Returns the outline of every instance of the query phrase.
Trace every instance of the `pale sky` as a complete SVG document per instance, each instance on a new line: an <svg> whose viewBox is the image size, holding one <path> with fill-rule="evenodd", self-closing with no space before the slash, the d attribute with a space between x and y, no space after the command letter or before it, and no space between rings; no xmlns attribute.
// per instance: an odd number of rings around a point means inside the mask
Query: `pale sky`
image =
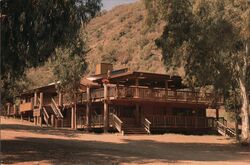
<svg viewBox="0 0 250 165"><path fill-rule="evenodd" d="M108 10L109 10L118 5L132 3L138 1L136 0L102 0L103 5L103 9Z"/></svg>

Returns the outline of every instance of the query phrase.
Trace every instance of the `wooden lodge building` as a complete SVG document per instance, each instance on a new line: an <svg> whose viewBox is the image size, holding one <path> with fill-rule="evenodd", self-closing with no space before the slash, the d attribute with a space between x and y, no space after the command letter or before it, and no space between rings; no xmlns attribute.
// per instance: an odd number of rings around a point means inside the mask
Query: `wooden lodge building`
<svg viewBox="0 0 250 165"><path fill-rule="evenodd" d="M62 93L58 93L56 89L56 84L54 83L25 92L20 95L20 103L18 107L8 106L8 115L19 115L23 118L33 121L35 125L46 125L54 127L68 127L74 129L83 128L87 130L91 130L96 128L103 129L104 132L111 130L127 134L132 133L141 134L145 133L174 131L199 132L208 131L213 129L216 118L207 117L206 110L209 106L213 97L211 93L204 93L190 90L183 85L181 77L161 74L133 71L128 69L114 70L111 64L102 63L96 66L96 71L95 75L82 78L81 82L80 93L78 97L76 111L72 107L72 102L67 100ZM217 120L219 117L218 109L216 110ZM222 103L220 99L218 103Z"/></svg>

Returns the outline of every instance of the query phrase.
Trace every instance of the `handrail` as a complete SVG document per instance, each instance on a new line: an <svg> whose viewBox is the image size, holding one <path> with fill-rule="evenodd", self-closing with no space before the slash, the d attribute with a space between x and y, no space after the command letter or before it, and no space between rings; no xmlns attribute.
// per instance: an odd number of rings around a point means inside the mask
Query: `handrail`
<svg viewBox="0 0 250 165"><path fill-rule="evenodd" d="M118 115L117 117L114 113L111 113L112 125L115 126L116 129L120 132L124 131L122 130L123 128L123 122L119 119Z"/></svg>
<svg viewBox="0 0 250 165"><path fill-rule="evenodd" d="M150 133L150 129L151 123L147 118L143 117L142 120L142 124L145 130L149 133Z"/></svg>
<svg viewBox="0 0 250 165"><path fill-rule="evenodd" d="M221 130L222 134L230 136L231 135L232 136L236 136L236 133L233 129L229 128L225 125L219 121L217 121L217 128L220 133Z"/></svg>
<svg viewBox="0 0 250 165"><path fill-rule="evenodd" d="M52 97L51 101L52 99L52 103L54 107L55 107L57 112L55 113L61 118L63 118L63 116L55 101ZM52 106L53 112L54 110Z"/></svg>
<svg viewBox="0 0 250 165"><path fill-rule="evenodd" d="M51 105L51 107L53 111L56 116L59 116L59 114L58 114L55 106L52 102Z"/></svg>
<svg viewBox="0 0 250 165"><path fill-rule="evenodd" d="M42 107L44 114L45 112L46 117L49 118L49 116L44 106L43 109Z"/></svg>
<svg viewBox="0 0 250 165"><path fill-rule="evenodd" d="M49 116L44 106L42 109L42 113L45 121L48 126L49 122L49 120L48 122Z"/></svg>

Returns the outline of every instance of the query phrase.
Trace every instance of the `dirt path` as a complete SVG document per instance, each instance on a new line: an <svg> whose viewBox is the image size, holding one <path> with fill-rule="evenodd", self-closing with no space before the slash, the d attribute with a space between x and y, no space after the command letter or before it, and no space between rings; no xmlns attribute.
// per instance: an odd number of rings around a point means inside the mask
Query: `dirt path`
<svg viewBox="0 0 250 165"><path fill-rule="evenodd" d="M229 164L233 165L238 164L250 164L250 148L242 148L232 143L231 140L221 136L191 136L171 134L159 135L125 136L114 134L85 134L79 131L63 130L48 128L42 128L36 127L26 121L21 122L20 120L1 118L1 156L2 164L87 164L91 165L94 164L214 164Z"/></svg>

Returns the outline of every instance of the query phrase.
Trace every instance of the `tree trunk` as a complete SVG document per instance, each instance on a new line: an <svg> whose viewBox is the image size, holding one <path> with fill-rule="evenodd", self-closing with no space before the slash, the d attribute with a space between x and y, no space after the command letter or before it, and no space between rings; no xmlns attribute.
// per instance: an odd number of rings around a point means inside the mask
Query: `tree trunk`
<svg viewBox="0 0 250 165"><path fill-rule="evenodd" d="M236 136L235 134L236 138L235 136L237 142L239 142L240 138L239 137L239 121L238 123L239 119L239 114L238 109L234 110L236 111L235 114L235 130Z"/></svg>
<svg viewBox="0 0 250 165"><path fill-rule="evenodd" d="M247 94L246 85L244 81L240 79L240 88L242 99L242 105L241 109L242 115L242 143L248 144L249 142L249 99Z"/></svg>
<svg viewBox="0 0 250 165"><path fill-rule="evenodd" d="M242 117L242 136L241 143L245 145L248 145L249 143L249 108L249 100L246 86L247 68L247 64L248 48L248 44L246 44L246 55L243 57L244 63L242 67L242 73L239 78L240 91L242 99L242 105L241 109Z"/></svg>

